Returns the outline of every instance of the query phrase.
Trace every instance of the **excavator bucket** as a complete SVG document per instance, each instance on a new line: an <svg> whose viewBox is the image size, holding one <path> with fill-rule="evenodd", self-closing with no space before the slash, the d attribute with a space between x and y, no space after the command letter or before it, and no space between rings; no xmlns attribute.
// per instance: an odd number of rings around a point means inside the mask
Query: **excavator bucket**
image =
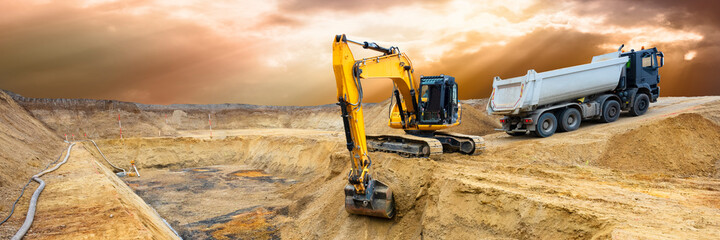
<svg viewBox="0 0 720 240"><path fill-rule="evenodd" d="M378 217L390 219L395 215L394 202L394 198L392 190L385 184L377 180L373 179L369 181L365 194L357 194L353 185L346 185L345 190L345 208L348 213Z"/></svg>

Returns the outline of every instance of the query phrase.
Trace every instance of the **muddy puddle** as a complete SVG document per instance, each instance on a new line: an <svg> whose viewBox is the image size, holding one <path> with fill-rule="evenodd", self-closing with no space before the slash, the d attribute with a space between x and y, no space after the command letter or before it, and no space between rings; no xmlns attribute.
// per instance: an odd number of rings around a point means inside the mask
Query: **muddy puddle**
<svg viewBox="0 0 720 240"><path fill-rule="evenodd" d="M123 178L126 182L137 194L158 211L184 239L279 239L279 234L276 224L279 218L287 215L291 201L282 197L281 191L293 185L297 181L271 175L262 170L242 165L218 165L212 166L176 170L158 169L144 169L139 178Z"/></svg>

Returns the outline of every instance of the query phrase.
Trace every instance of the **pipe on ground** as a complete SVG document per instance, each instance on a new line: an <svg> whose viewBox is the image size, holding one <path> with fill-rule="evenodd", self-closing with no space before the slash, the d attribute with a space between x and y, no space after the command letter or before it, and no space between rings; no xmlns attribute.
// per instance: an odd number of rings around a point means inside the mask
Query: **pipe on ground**
<svg viewBox="0 0 720 240"><path fill-rule="evenodd" d="M40 184L32 196L26 217L26 218L23 224L17 232L11 239L14 240L18 240L22 239L27 232L31 226L33 222L37 204L37 201L41 192L42 192L46 185L44 181L38 178L45 174L56 170L62 165L67 162L70 155L71 150L75 143L71 143L68 147L66 155L63 161L59 163L54 167L50 169L44 171L33 176L32 179Z"/></svg>
<svg viewBox="0 0 720 240"><path fill-rule="evenodd" d="M120 170L124 173L126 173L126 170L122 168L116 166L108 160L101 150L100 150L98 146L94 140L90 139L91 140L85 140L83 141L88 141L92 142L100 154L107 163L114 168L118 170ZM138 171L136 170L135 170L136 172ZM138 174L139 176L139 173Z"/></svg>

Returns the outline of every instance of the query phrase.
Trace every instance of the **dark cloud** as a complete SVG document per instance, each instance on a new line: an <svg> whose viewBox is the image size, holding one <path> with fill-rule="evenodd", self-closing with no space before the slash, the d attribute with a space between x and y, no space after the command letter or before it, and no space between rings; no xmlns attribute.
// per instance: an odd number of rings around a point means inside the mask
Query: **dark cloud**
<svg viewBox="0 0 720 240"><path fill-rule="evenodd" d="M669 96L720 95L720 82L718 78L720 74L720 68L715 67L720 61L720 13L720 1L689 0L685 1L663 0L648 0L628 1L612 0L608 1L590 0L579 0L581 8L575 10L578 15L596 14L603 16L606 24L624 27L630 26L665 27L692 32L702 35L703 39L697 42L686 42L682 41L657 43L653 44L666 53L667 66L661 69L662 81L662 93ZM691 60L685 60L684 55L691 51L696 51L696 57Z"/></svg>
<svg viewBox="0 0 720 240"><path fill-rule="evenodd" d="M482 48L475 52L464 54L447 54L436 63L426 67L423 72L418 66L418 71L425 75L447 74L455 77L460 86L460 97L466 99L488 97L492 89L492 80L495 75L504 78L509 78L524 75L530 68L540 72L579 64L589 63L592 56L602 54L604 50L597 48L608 39L600 35L552 29L541 29L533 32L525 36L517 38L503 46L494 46ZM466 49L478 42L484 41L484 36L480 34L472 34L467 36L467 41L458 44L454 49Z"/></svg>
<svg viewBox="0 0 720 240"><path fill-rule="evenodd" d="M638 26L657 25L673 27L679 29L692 28L702 25L720 26L720 14L716 14L720 11L720 1L694 0L677 1L675 0L637 0L633 1L611 0L576 0L580 7L574 10L580 15L587 15L600 14L605 16L605 22L620 26Z"/></svg>
<svg viewBox="0 0 720 240"><path fill-rule="evenodd" d="M720 61L720 46L715 44L711 45L705 45L708 39L716 39L720 40L720 36L714 35L705 35L705 39L699 44L659 44L658 48L662 50L665 54L666 67L661 68L661 94L668 96L687 96L710 95L720 95L720 77L720 70L717 66ZM685 60L684 55L690 51L694 51L698 54L691 60Z"/></svg>
<svg viewBox="0 0 720 240"><path fill-rule="evenodd" d="M318 99L310 98L291 101L282 83L287 82L287 73L276 71L265 71L265 65L257 59L266 49L256 40L222 36L211 29L190 21L172 19L157 12L150 17L119 13L111 6L105 5L87 8L76 7L74 3L57 2L39 6L34 6L27 12L0 23L0 87L31 97L51 97L115 99L148 103L209 103L238 102L262 104L294 104L305 105L318 103ZM275 24L291 24L286 20L274 18ZM305 90L304 86L297 86L295 90ZM299 84L289 83L284 86L294 86Z"/></svg>
<svg viewBox="0 0 720 240"><path fill-rule="evenodd" d="M624 37L579 32L571 30L554 29L550 28L537 30L524 36L515 39L504 46L494 46L482 48L478 51L466 54L447 54L436 63L422 68L418 66L418 71L425 75L444 74L455 76L461 86L460 91L460 98L487 98L492 90L491 84L494 76L499 76L504 79L525 75L528 69L534 69L539 72L589 63L594 56L612 51L599 48L604 44L621 44ZM666 54L666 65L660 70L662 78L661 85L661 96L720 95L720 82L717 77L720 71L715 65L720 62L720 48L716 47L708 48L702 48L704 52L698 52L695 58L689 61L685 60L683 56L688 50L686 44L665 44L656 46ZM457 45L454 49L467 49L484 39L482 34L470 34L466 41Z"/></svg>
<svg viewBox="0 0 720 240"><path fill-rule="evenodd" d="M263 20L254 28L259 30L272 27L299 27L303 25L303 23L291 16L275 13L263 16Z"/></svg>
<svg viewBox="0 0 720 240"><path fill-rule="evenodd" d="M415 4L438 10L438 14L454 14L442 2L360 1L333 1L321 0L281 2L278 10L262 14L252 21L227 23L229 28L249 30L250 34L226 34L194 20L184 20L167 16L175 10L160 9L147 0L119 1L83 8L79 2L69 0L37 5L23 1L0 1L0 9L16 9L0 14L0 87L31 97L47 97L115 99L148 103L211 103L234 102L281 105L310 105L334 102L335 89L329 55L329 43L320 48L303 43L287 43L305 46L294 55L296 49L267 39L266 34L283 34L306 30L318 22L308 22L307 15L323 11L345 14L386 10L391 7ZM644 37L666 54L666 66L661 69L662 96L720 95L720 68L714 66L720 63L720 14L716 14L720 1L586 1L566 2L542 0L519 14L501 6L489 11L511 22L523 22L534 16L570 6L579 16L595 16L604 19L607 27L645 27L649 29L673 29L703 36L702 40L652 41L654 33L611 33L603 34L561 28L541 27L520 37L505 38L501 35L475 31L438 33L431 39L418 39L418 32L423 29L408 19L407 24L367 25L355 25L356 34L390 42L429 40L442 45L462 39L433 63L416 64L416 75L450 74L461 82L461 98L479 98L489 96L493 76L508 78L524 75L529 68L542 71L588 63L592 56L608 52L600 46L623 44L635 37ZM391 85L389 80L369 80L364 83L367 101L379 101L388 97ZM414 59L423 59L422 50L399 45ZM690 51L697 53L694 59L686 60L682 57ZM129 10L144 8L144 14L131 14ZM209 16L213 10L191 8ZM282 51L292 51L286 59L273 59L286 56ZM317 32L332 37L336 32ZM506 41L504 46L486 44Z"/></svg>
<svg viewBox="0 0 720 240"><path fill-rule="evenodd" d="M676 29L694 32L704 36L701 41L658 42L653 45L666 54L666 66L661 69L661 95L667 96L720 95L720 68L716 67L720 59L720 14L716 14L720 1L579 1L582 6L576 10L578 15L591 15L604 16L608 25L659 28L671 26ZM460 97L465 98L480 98L489 96L493 77L509 78L524 75L527 70L546 71L590 62L592 56L610 51L599 47L603 45L619 45L638 35L584 33L568 29L543 28L514 39L503 46L495 46L485 47L471 53L461 54L465 49L476 49L480 43L498 41L497 37L488 34L472 32L460 33L467 40L457 45L437 62L424 68L425 75L438 74L442 73L455 76L461 84ZM685 60L684 55L690 51L696 51L697 55L691 60ZM447 36L443 41L458 38L458 36ZM653 38L649 35L644 37Z"/></svg>

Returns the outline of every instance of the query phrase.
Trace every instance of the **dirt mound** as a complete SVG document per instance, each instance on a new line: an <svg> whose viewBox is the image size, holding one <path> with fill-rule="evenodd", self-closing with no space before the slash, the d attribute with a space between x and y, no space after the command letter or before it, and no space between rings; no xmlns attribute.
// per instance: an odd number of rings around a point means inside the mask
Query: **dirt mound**
<svg viewBox="0 0 720 240"><path fill-rule="evenodd" d="M49 163L55 160L64 147L61 140L45 127L42 123L31 116L25 109L20 106L8 95L0 90L0 167L0 203L0 218L4 219L9 214L12 203L19 196L20 190L30 177L39 172ZM20 225L15 220L24 218L24 208L18 208L10 222L0 226L0 236L4 236L4 233L15 232ZM22 201L29 199L24 197ZM31 195L26 192L26 196Z"/></svg>
<svg viewBox="0 0 720 240"><path fill-rule="evenodd" d="M209 130L209 120L212 120L212 129L290 128L335 131L343 131L342 121L339 107L333 104L316 106L264 106L241 104L218 104L202 105L184 104L162 105L150 105L110 100L28 98L11 93L14 99L59 136L74 134L77 138L86 135L90 138L99 139L120 138L119 116L121 121L123 137L157 137L178 136L178 131ZM468 100L463 102L462 123L458 127L447 129L447 131L478 135L490 134L499 125L494 117L489 117L484 111L486 100ZM366 128L369 133L380 134L396 133L401 135L402 130L388 128L388 112L390 98L380 103L365 103L364 108Z"/></svg>
<svg viewBox="0 0 720 240"><path fill-rule="evenodd" d="M685 175L720 176L720 126L697 113L684 113L674 117L665 119L647 124L620 135L616 135L610 139L604 155L596 161L601 165L615 169L628 170L649 173L659 173Z"/></svg>
<svg viewBox="0 0 720 240"><path fill-rule="evenodd" d="M460 125L454 128L448 129L447 131L455 132L472 135L477 135L481 136L497 132L495 128L501 128L499 121L500 116L488 116L485 108L489 99L474 99L472 100L467 100L461 101L463 110L461 118L462 121Z"/></svg>
<svg viewBox="0 0 720 240"><path fill-rule="evenodd" d="M392 186L396 199L396 209L398 214L394 219L388 220L347 214L343 207L344 194L339 190L348 182L344 173L328 179L299 184L290 194L293 199L303 199L297 202L290 208L293 221L285 223L282 229L283 237L292 238L326 239L350 236L378 239L394 238L405 239L437 238L460 239L482 238L490 239L525 238L548 239L564 239L573 238L580 239L606 235L611 224L592 215L575 213L572 209L503 189L496 186L485 185L479 186L466 182L464 177L456 177L448 172L441 170L440 164L433 160L401 158L391 154L373 154L375 177ZM335 160L345 162L349 160L343 153ZM308 189L318 189L307 194Z"/></svg>
<svg viewBox="0 0 720 240"><path fill-rule="evenodd" d="M425 210L427 190L433 180L432 173L434 162L428 159L411 159L403 158L390 154L378 153L371 156L373 161L374 177L392 186L395 198L397 215L391 220L372 218L348 214L344 208L344 194L341 190L348 183L346 174L349 167L349 156L339 148L338 153L333 156L335 162L344 166L340 172L327 173L328 178L298 184L287 194L292 198L302 200L292 205L290 214L295 221L285 223L282 229L283 238L327 239L332 238L343 238L347 236L353 236L370 239L382 239L390 236L401 239L418 239L421 235L423 227L422 217Z"/></svg>
<svg viewBox="0 0 720 240"><path fill-rule="evenodd" d="M302 137L245 135L217 140L189 138L140 138L100 140L96 141L107 157L121 166L129 166L130 161L134 159L138 168L164 168L174 170L187 168L226 164L245 164L274 173L297 177L324 173L329 167L329 155L341 146L341 137L334 135L326 135ZM99 154L95 153L99 159Z"/></svg>
<svg viewBox="0 0 720 240"><path fill-rule="evenodd" d="M485 110L487 99L474 99L472 100L465 100L461 101L462 107L461 120L461 124L455 127L442 130L445 131L480 136L497 132L493 129L502 127L498 122L499 117L492 116L488 116ZM389 99L375 105L365 107L364 109L366 126L369 133L378 134L402 134L403 130L388 128L388 113L391 102Z"/></svg>
<svg viewBox="0 0 720 240"><path fill-rule="evenodd" d="M586 165L598 166L631 173L657 173L678 176L717 176L720 171L720 120L720 109L713 98L664 98L656 105L652 106L646 115L635 117L625 114L616 122L606 124L590 121L584 122L579 130L572 132L558 133L548 138L537 138L529 136L512 137L501 133L493 134L486 137L489 146L486 155L526 164L555 164L571 166Z"/></svg>
<svg viewBox="0 0 720 240"><path fill-rule="evenodd" d="M109 100L27 98L16 94L12 94L15 100L35 117L44 123L59 136L74 134L81 137L86 134L90 138L99 139L120 138L120 126L118 122L118 115L121 121L123 137L143 137L176 136L177 130L198 130L209 129L209 116L214 129L278 128L293 128L316 129L341 131L342 125L338 106L328 105L306 107L262 106L239 104L222 104L200 105L185 104L163 105L149 105Z"/></svg>

